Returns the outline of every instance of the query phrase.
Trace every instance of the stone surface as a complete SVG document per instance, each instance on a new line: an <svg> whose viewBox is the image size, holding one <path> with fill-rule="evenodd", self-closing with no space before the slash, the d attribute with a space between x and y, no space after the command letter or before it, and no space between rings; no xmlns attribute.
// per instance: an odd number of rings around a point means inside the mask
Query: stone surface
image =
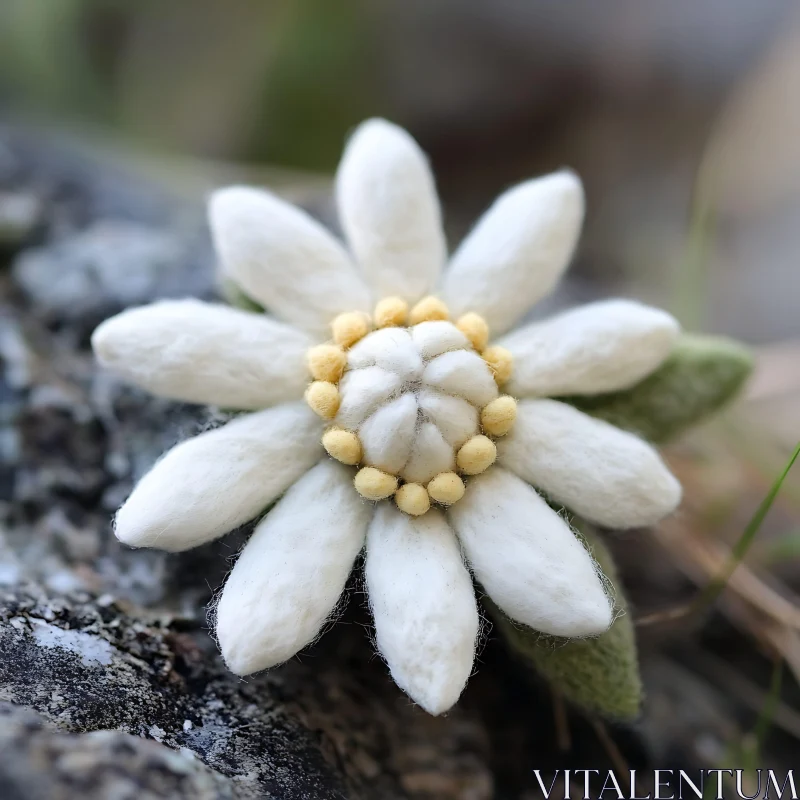
<svg viewBox="0 0 800 800"><path fill-rule="evenodd" d="M137 305L158 296L183 295L192 291L183 244L178 238L164 231L134 223L108 219L100 220L87 229L56 243L24 251L14 265L15 280L40 310L45 318L91 321L131 305Z"/></svg>
<svg viewBox="0 0 800 800"><path fill-rule="evenodd" d="M21 245L33 232L41 220L43 211L40 200L34 192L0 192L0 248L12 250Z"/></svg>
<svg viewBox="0 0 800 800"><path fill-rule="evenodd" d="M160 744L117 731L100 731L75 735L61 733L36 713L13 704L0 702L0 791L7 800L67 800L78 795L135 800L168 797L178 800L226 800L237 797L236 787L206 767L188 752L176 752Z"/></svg>
<svg viewBox="0 0 800 800"><path fill-rule="evenodd" d="M269 675L243 682L223 669L205 632L183 620L153 616L148 619L129 617L111 598L54 597L19 588L0 598L0 699L37 710L62 730L77 732L115 730L155 740L182 754L183 761L197 758L230 779L228 792L243 796L340 798L347 795L346 782L334 763L328 763L318 729L336 722L321 716L313 728L305 726L302 715L282 705L281 690L293 696L299 688ZM91 779L101 780L108 751L101 748L85 753L97 774ZM374 770L374 765L353 765L352 782L359 783L358 770ZM305 699L305 713L314 713L314 697L310 692ZM99 782L94 796L103 797Z"/></svg>

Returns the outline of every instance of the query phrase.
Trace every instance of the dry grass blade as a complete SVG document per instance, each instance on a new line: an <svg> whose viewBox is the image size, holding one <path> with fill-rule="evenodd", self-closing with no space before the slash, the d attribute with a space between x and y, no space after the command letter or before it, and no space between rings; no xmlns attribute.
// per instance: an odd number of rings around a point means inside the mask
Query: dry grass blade
<svg viewBox="0 0 800 800"><path fill-rule="evenodd" d="M605 750L617 775L623 775L628 773L628 764L621 751L609 733L604 723L600 720L592 717L591 722L599 741Z"/></svg>
<svg viewBox="0 0 800 800"><path fill-rule="evenodd" d="M639 628L675 621L701 613L712 605L729 584L742 597L780 625L792 629L800 629L800 609L793 602L771 587L748 568L741 564L791 469L800 454L799 442L789 460L730 552L726 553L723 545L702 540L692 536L676 524L664 526L655 533L665 545L685 560L687 555L695 568L699 568L704 574L714 576L693 601L682 606L655 613L639 619L636 623Z"/></svg>
<svg viewBox="0 0 800 800"><path fill-rule="evenodd" d="M730 557L722 572L708 584L691 605L690 613L699 613L711 606L724 590L728 582L748 551L790 471L800 454L800 443L798 443L785 467L772 486L740 537L732 549Z"/></svg>
<svg viewBox="0 0 800 800"><path fill-rule="evenodd" d="M738 564L738 568L731 572L727 582L728 586L742 598L777 622L787 627L800 630L800 607L771 586L744 564ZM727 550L721 543L702 540L686 536L683 544L694 560L706 574L719 576L729 569L736 552ZM705 594L701 592L698 599L687 605L686 614L697 610L697 606ZM714 585L715 578L710 585Z"/></svg>

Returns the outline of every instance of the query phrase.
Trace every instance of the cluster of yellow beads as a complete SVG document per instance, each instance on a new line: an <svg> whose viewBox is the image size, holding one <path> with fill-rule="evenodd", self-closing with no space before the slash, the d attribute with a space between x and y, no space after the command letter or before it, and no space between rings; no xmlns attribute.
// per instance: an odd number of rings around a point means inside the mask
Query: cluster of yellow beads
<svg viewBox="0 0 800 800"><path fill-rule="evenodd" d="M323 419L332 420L339 410L340 400L338 384L347 366L347 350L376 328L411 326L428 321L449 320L449 309L437 297L427 296L411 307L400 297L387 297L377 303L372 317L362 312L349 312L338 315L332 322L332 342L310 348L307 355L308 366L313 379L305 394L306 403ZM377 501L393 497L399 509L412 516L420 516L428 511L432 501L447 507L459 501L465 493L465 483L457 472L443 472L431 479L426 486L419 483L400 483L398 477L373 467L366 466L359 469L354 479L355 489L366 499ZM497 456L497 448L490 436L499 437L508 433L516 420L516 402L511 396L500 396L481 409L480 420L483 433L472 437L460 447L456 454L456 467L462 475L477 475L493 464ZM509 351L499 346L489 346L489 328L484 319L476 313L466 313L455 324L486 362L499 386L511 377L513 359ZM355 432L331 426L323 435L322 444L331 457L349 466L359 466L363 453L361 441Z"/></svg>
<svg viewBox="0 0 800 800"><path fill-rule="evenodd" d="M400 485L397 477L373 467L364 467L359 470L354 479L354 487L365 499L376 501L386 499L393 495L398 508L408 514L414 516L420 516L428 511L432 500L447 507L462 498L466 487L460 476L453 472L440 473L425 485L411 482Z"/></svg>

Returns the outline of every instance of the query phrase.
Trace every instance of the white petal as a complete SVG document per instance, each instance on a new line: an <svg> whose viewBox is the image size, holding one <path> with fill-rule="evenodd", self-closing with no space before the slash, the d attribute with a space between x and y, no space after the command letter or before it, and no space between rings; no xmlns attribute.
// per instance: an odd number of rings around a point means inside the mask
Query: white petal
<svg viewBox="0 0 800 800"><path fill-rule="evenodd" d="M242 416L217 429L201 434L176 446L166 453L139 482L116 516L115 533L123 543L136 547L151 547L176 552L192 548L221 536L260 514L299 477L324 455L320 442L323 425L304 403L300 402Z"/></svg>
<svg viewBox="0 0 800 800"><path fill-rule="evenodd" d="M400 389L402 382L398 375L375 366L357 370L346 372L339 384L341 404L335 421L337 425L355 431L363 421Z"/></svg>
<svg viewBox="0 0 800 800"><path fill-rule="evenodd" d="M411 329L413 340L422 357L427 360L451 350L470 348L471 346L465 335L449 322L440 320L423 322L416 325Z"/></svg>
<svg viewBox="0 0 800 800"><path fill-rule="evenodd" d="M402 477L407 481L411 482L426 483L434 477L442 472L454 470L454 449L443 437L436 425L428 422L421 425L414 441L410 457L402 471Z"/></svg>
<svg viewBox="0 0 800 800"><path fill-rule="evenodd" d="M309 380L304 354L312 342L305 334L263 315L194 300L160 302L126 311L104 322L93 332L92 345L100 363L124 379L157 395L187 402L215 405L238 409L259 409L283 402L300 399Z"/></svg>
<svg viewBox="0 0 800 800"><path fill-rule="evenodd" d="M441 513L434 509L421 517L413 518L401 512L389 503L381 503L368 530L365 572L370 603L375 622L377 645L399 687L428 712L435 715L447 711L458 699L472 670L479 621L472 582L463 562L457 542Z"/></svg>
<svg viewBox="0 0 800 800"><path fill-rule="evenodd" d="M523 400L518 405L517 419L510 433L498 441L499 460L506 467L576 513L593 522L612 528L630 528L654 524L677 507L681 498L681 487L653 447L634 435L588 415L564 403L550 400Z"/></svg>
<svg viewBox="0 0 800 800"><path fill-rule="evenodd" d="M450 266L445 275L443 297L454 316L470 311L482 314L495 335L507 330L537 301L553 289L570 260L579 236L584 206L582 187L578 178L571 172L563 171L520 184L501 195L483 216L452 257Z"/></svg>
<svg viewBox="0 0 800 800"><path fill-rule="evenodd" d="M479 422L477 409L465 400L431 389L421 391L418 397L420 408L425 416L434 423L451 446L457 448L478 432Z"/></svg>
<svg viewBox="0 0 800 800"><path fill-rule="evenodd" d="M343 248L328 231L304 212L266 191L235 186L216 191L209 202L209 218L216 249L226 274L277 317L318 335L328 336L330 320L343 311L371 311L370 293Z"/></svg>
<svg viewBox="0 0 800 800"><path fill-rule="evenodd" d="M423 373L423 382L429 386L464 398L475 406L482 407L498 396L497 386L491 371L485 361L477 353L461 350L443 354L429 362Z"/></svg>
<svg viewBox="0 0 800 800"><path fill-rule="evenodd" d="M352 488L352 471L332 461L323 461L301 478L258 525L229 575L216 610L216 631L226 665L237 675L246 675L284 662L315 639L339 600L356 556L363 545L371 511Z"/></svg>
<svg viewBox="0 0 800 800"><path fill-rule="evenodd" d="M549 396L576 394L593 394L630 388L657 368L670 353L680 331L678 322L666 312L627 300L610 300L587 305L515 331L496 343L508 349L514 357L514 371L506 388L511 394Z"/></svg>
<svg viewBox="0 0 800 800"><path fill-rule="evenodd" d="M336 184L338 209L343 229L367 281L378 296L398 295L412 302L433 290L446 257L446 248L434 180L425 156L411 136L401 128L382 119L372 119L362 124L350 139L339 167Z"/></svg>
<svg viewBox="0 0 800 800"><path fill-rule="evenodd" d="M599 634L608 628L612 620L612 607L592 558L561 517L529 486L517 477L497 466L470 480L463 499L449 509L448 515L464 548L467 559L479 581L491 599L510 617L538 631L553 635L577 637Z"/></svg>
<svg viewBox="0 0 800 800"><path fill-rule="evenodd" d="M417 417L417 402L413 393L406 393L380 408L362 424L359 433L363 449L365 463L396 475L408 460L414 440Z"/></svg>
<svg viewBox="0 0 800 800"><path fill-rule="evenodd" d="M371 333L355 345L348 353L348 364L351 370L374 365L395 373L404 381L419 380L423 366L420 354L407 330L399 328L386 328Z"/></svg>

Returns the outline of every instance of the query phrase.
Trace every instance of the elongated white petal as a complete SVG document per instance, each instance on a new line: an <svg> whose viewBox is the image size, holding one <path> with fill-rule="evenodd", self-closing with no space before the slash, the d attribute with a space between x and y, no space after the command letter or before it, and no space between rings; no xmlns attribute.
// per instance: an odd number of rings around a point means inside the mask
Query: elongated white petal
<svg viewBox="0 0 800 800"><path fill-rule="evenodd" d="M467 559L479 581L491 599L510 617L536 630L553 635L579 637L599 634L608 628L612 620L612 607L592 558L561 517L529 486L516 476L498 467L493 468L470 480L464 498L449 509L448 515L464 548Z"/></svg>
<svg viewBox="0 0 800 800"><path fill-rule="evenodd" d="M359 126L347 145L338 171L336 183L337 200L342 227L367 281L378 296L396 295L413 302L433 290L446 257L446 246L441 223L441 216L433 177L425 156L411 136L401 128L381 119L371 119Z"/></svg>
<svg viewBox="0 0 800 800"><path fill-rule="evenodd" d="M300 399L309 379L304 355L311 342L307 335L263 315L190 299L178 301L164 301L125 311L105 321L93 332L92 345L100 363L124 379L157 395L187 402L217 405L237 409L260 409L283 402Z"/></svg>
<svg viewBox="0 0 800 800"><path fill-rule="evenodd" d="M654 448L636 436L589 416L569 405L551 400L523 400L518 405L517 419L511 432L498 442L499 461L507 468L586 519L608 527L620 529L651 525L675 510L681 500L681 488Z"/></svg>
<svg viewBox="0 0 800 800"><path fill-rule="evenodd" d="M408 516L389 503L381 503L368 530L365 572L371 608L375 621L377 645L399 687L428 712L435 715L447 711L458 699L472 670L479 622L472 582L463 562L458 545L441 512L433 509L418 519Z"/></svg>
<svg viewBox="0 0 800 800"><path fill-rule="evenodd" d="M491 371L485 361L477 354L471 351L460 350L446 353L431 360L423 372L423 381L426 385L463 398L478 407L482 407L498 396L497 386Z"/></svg>
<svg viewBox="0 0 800 800"><path fill-rule="evenodd" d="M517 185L500 196L483 216L452 257L450 268L445 272L443 298L454 315L472 311L483 315L494 335L507 331L536 301L552 291L567 266L579 237L584 205L582 187L576 175L563 171Z"/></svg>
<svg viewBox="0 0 800 800"><path fill-rule="evenodd" d="M256 528L227 579L216 610L216 631L223 656L229 668L238 675L246 675L284 662L316 638L340 598L355 558L363 545L372 509L352 489L352 471L332 461L323 461L313 468L295 484Z"/></svg>
<svg viewBox="0 0 800 800"><path fill-rule="evenodd" d="M515 395L552 396L574 394L593 394L630 388L657 368L669 354L680 332L679 323L666 312L627 300L610 300L590 304L515 331L497 342L514 355L514 371L505 389Z"/></svg>
<svg viewBox="0 0 800 800"><path fill-rule="evenodd" d="M123 543L136 547L152 547L173 552L185 550L215 539L257 516L324 455L320 442L322 423L304 403L300 402L242 416L217 429L201 434L176 446L165 454L139 482L116 516L115 533Z"/></svg>
<svg viewBox="0 0 800 800"><path fill-rule="evenodd" d="M413 393L404 393L400 397L381 407L363 423L359 431L365 463L396 475L408 460L414 442L418 408L416 399Z"/></svg>
<svg viewBox="0 0 800 800"><path fill-rule="evenodd" d="M277 317L315 334L329 336L329 323L337 314L349 311L370 311L371 301L370 293L343 248L328 231L304 212L266 191L247 187L235 186L216 191L209 202L209 220L216 249L226 274Z"/></svg>

